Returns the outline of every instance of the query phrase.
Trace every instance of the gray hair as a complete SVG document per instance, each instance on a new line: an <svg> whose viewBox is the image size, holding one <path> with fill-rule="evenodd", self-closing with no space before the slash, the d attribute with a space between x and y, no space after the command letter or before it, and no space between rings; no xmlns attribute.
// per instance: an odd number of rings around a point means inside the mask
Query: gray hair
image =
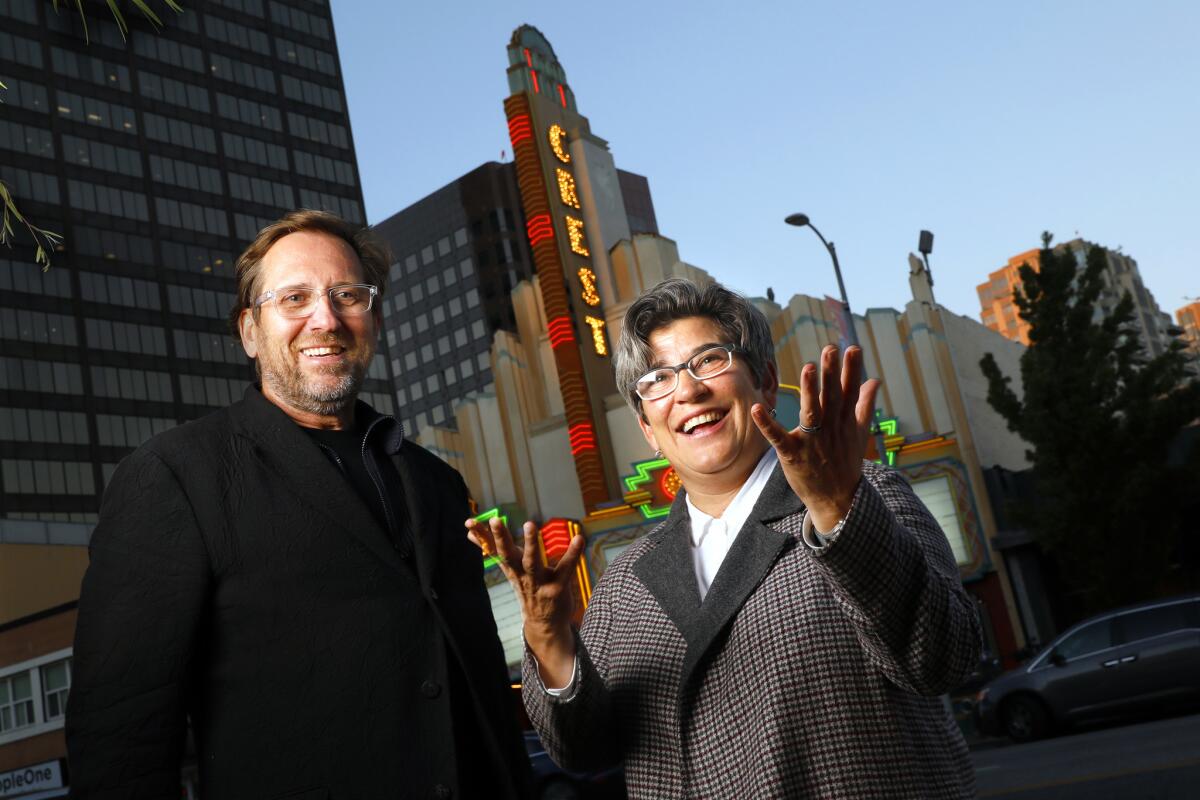
<svg viewBox="0 0 1200 800"><path fill-rule="evenodd" d="M763 313L744 297L714 282L703 287L685 278L669 278L651 288L632 303L625 314L614 356L615 379L619 389L635 413L645 421L641 398L636 394L635 383L652 368L654 358L649 342L650 334L674 321L691 317L701 317L714 320L729 342L740 349L757 385L761 385L769 365L775 365L774 345L768 322Z"/></svg>

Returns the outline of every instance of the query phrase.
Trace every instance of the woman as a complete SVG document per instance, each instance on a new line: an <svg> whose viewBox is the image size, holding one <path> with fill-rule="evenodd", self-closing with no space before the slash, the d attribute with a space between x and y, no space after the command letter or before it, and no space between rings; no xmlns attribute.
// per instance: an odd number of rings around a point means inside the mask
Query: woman
<svg viewBox="0 0 1200 800"><path fill-rule="evenodd" d="M802 369L800 426L788 432L772 416L779 381L768 322L748 301L720 286L670 279L651 289L628 308L615 358L616 375L649 446L669 460L684 486L664 523L623 552L599 581L578 633L571 629L567 586L584 542L578 535L556 568L542 567L530 547L523 553L497 519L488 527L468 520L469 537L486 550L495 549L525 613L524 701L549 753L568 770L624 763L630 797L819 797L957 798L974 796L974 777L963 738L938 697L963 679L979 657L978 621L943 533L898 473L863 460L878 381L862 382L862 350L825 347L819 361Z"/></svg>

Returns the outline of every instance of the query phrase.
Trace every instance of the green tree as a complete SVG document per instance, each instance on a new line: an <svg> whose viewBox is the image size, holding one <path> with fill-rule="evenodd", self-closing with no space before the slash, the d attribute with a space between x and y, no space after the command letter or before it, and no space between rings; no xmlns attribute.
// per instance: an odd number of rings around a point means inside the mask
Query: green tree
<svg viewBox="0 0 1200 800"><path fill-rule="evenodd" d="M1098 319L1095 310L1104 287L1105 250L1092 246L1081 270L1068 248L1051 249L1051 235L1045 232L1038 271L1025 264L1018 270L1022 283L1014 298L1022 318L1029 323L1030 346L1021 357L1022 395L1019 399L989 353L980 362L989 384L988 402L1006 419L1009 428L1027 441L1038 499L1035 507L1018 510L1018 516L1057 565L1067 590L1076 595L1086 613L1179 590L1180 582L1171 572L1186 531L1195 531L1194 522L1185 518L1184 505L1200 493L1200 446L1181 464L1168 464L1168 452L1183 428L1200 420L1200 381L1189 378L1182 346L1176 342L1164 354L1148 359L1138 340L1131 299L1126 292L1111 314Z"/></svg>
<svg viewBox="0 0 1200 800"><path fill-rule="evenodd" d="M40 227L30 220L21 212L11 188L5 181L0 180L0 244L12 248L19 229L24 228L35 248L35 262L48 269L54 247L63 240L59 234ZM120 0L103 0L119 29L123 38L127 38L129 29ZM143 0L127 0L155 30L161 29L162 21L156 12ZM82 22L85 41L88 37L87 18L84 8L84 0L76 0L72 3L52 0L54 11L58 14L61 5L74 5ZM182 13L183 9L176 0L161 0L166 6L176 13ZM8 88L0 80L0 92ZM0 103L4 102L0 94Z"/></svg>

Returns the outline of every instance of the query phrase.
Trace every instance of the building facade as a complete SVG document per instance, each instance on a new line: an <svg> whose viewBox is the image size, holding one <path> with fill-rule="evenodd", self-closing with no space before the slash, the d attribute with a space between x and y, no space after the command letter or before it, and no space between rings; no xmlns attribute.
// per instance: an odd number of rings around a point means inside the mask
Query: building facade
<svg viewBox="0 0 1200 800"><path fill-rule="evenodd" d="M297 207L324 208L361 223L365 216L329 4L315 0L216 0L176 13L162 9L164 27L156 33L136 11L125 10L132 29L126 42L103 4L87 4L87 39L75 6L59 9L39 0L3 0L0 33L0 97L0 175L31 222L63 236L47 270L34 263L34 250L19 229L15 248L0 251L0 626L27 620L0 633L0 686L8 686L7 702L0 704L0 774L53 760L25 740L50 734L61 720L46 698L28 697L27 713L13 700L35 690L60 692L59 677L40 660L64 661L71 636L63 633L44 653L42 627L71 628L69 612L42 620L37 615L75 600L86 559L86 543L105 483L120 460L153 434L238 400L255 373L225 323L233 302L235 257L264 224ZM365 397L383 411L394 409L383 347L367 382ZM35 650L20 654L23 636Z"/></svg>
<svg viewBox="0 0 1200 800"><path fill-rule="evenodd" d="M1177 324L1182 331L1182 340L1188 349L1193 362L1200 362L1200 301L1195 301L1179 309L1175 312Z"/></svg>
<svg viewBox="0 0 1200 800"><path fill-rule="evenodd" d="M511 165L492 162L483 165L374 226L374 231L388 243L394 259L389 273L389 295L382 301L397 412L410 434L435 425L453 425L451 402L492 383L488 348L493 332L512 329L514 322L508 297L514 286L531 275L529 250L523 232L524 223Z"/></svg>
<svg viewBox="0 0 1200 800"><path fill-rule="evenodd" d="M1133 303L1134 323L1144 350L1149 357L1157 356L1170 346L1173 326L1169 315L1163 312L1143 282L1136 261L1119 251L1101 247L1108 263L1102 275L1104 286L1095 311L1099 317L1111 314L1123 295L1128 293ZM1027 264L1036 271L1040 265L1040 251L1035 249L1011 257L1005 266L989 274L988 282L976 286L981 305L980 317L984 325L1010 339L1029 345L1029 324L1021 318L1014 299L1015 293L1021 282L1019 271L1021 266ZM1069 251L1076 260L1078 271L1086 267L1087 252L1097 245L1078 238L1054 246L1055 253Z"/></svg>

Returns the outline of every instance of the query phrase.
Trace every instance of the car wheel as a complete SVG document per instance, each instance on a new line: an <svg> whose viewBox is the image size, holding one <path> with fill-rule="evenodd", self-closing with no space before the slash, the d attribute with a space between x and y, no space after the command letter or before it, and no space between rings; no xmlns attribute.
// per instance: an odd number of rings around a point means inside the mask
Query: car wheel
<svg viewBox="0 0 1200 800"><path fill-rule="evenodd" d="M581 800L583 796L578 789L569 782L562 779L553 779L543 784L539 792L539 800Z"/></svg>
<svg viewBox="0 0 1200 800"><path fill-rule="evenodd" d="M1002 710L1002 723L1008 736L1016 742L1028 742L1044 737L1050 730L1050 717L1044 705L1033 696L1019 695L1006 700Z"/></svg>

